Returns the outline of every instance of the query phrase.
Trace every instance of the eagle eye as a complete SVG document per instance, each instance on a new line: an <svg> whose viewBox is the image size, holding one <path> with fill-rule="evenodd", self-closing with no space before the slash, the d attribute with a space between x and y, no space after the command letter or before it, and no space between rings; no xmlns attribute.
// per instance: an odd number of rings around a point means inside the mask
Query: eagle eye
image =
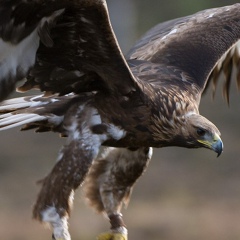
<svg viewBox="0 0 240 240"><path fill-rule="evenodd" d="M202 137L203 136L205 135L206 131L201 128L198 128L197 130L197 134Z"/></svg>

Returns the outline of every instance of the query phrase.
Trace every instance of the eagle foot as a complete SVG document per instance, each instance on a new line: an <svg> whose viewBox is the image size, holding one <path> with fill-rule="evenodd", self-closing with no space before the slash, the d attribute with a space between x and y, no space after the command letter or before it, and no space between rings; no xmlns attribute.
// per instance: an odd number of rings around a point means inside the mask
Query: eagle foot
<svg viewBox="0 0 240 240"><path fill-rule="evenodd" d="M98 235L97 240L126 240L128 239L127 234L120 233L106 232L104 233L102 233Z"/></svg>
<svg viewBox="0 0 240 240"><path fill-rule="evenodd" d="M111 231L103 233L102 232L99 236L98 234L97 240L127 240L128 238L128 232L125 226L119 226L115 228L112 227Z"/></svg>

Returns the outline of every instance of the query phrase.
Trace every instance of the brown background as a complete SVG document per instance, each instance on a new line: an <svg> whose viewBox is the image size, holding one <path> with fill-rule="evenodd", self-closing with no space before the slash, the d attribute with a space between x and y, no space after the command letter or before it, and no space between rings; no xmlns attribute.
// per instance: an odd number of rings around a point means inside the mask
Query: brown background
<svg viewBox="0 0 240 240"><path fill-rule="evenodd" d="M220 86L215 101L211 101L211 94L207 94L203 99L201 105L201 113L215 123L221 131L224 144L224 152L218 160L215 153L204 149L194 150L175 148L155 149L153 159L146 173L137 184L127 211L123 211L125 219L129 229L129 239L174 240L200 240L204 239L215 240L235 240L240 238L240 146L239 142L240 134L239 122L240 118L240 97L236 90L235 82L233 83L230 105L230 109L222 99ZM9 240L36 240L51 239L51 231L45 230L38 222L31 220L31 209L39 189L35 182L47 174L54 164L60 146L64 143L64 139L59 139L56 134L36 134L32 132L19 133L18 128L0 133L0 239ZM122 47L125 52L141 34L155 24L165 20L193 13L206 8L221 6L238 2L228 0L204 1L191 0L181 1L167 0L163 1L159 0L109 0L110 13L116 33ZM108 222L101 216L97 215L85 205L80 191L78 191L75 198L75 206L70 223L70 229L73 239L95 239L97 234L108 229Z"/></svg>

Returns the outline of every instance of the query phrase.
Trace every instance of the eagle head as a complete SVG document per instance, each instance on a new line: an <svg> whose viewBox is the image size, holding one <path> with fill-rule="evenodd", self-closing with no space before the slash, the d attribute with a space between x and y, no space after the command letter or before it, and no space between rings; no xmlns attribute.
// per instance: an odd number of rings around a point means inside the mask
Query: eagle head
<svg viewBox="0 0 240 240"><path fill-rule="evenodd" d="M183 126L182 124L181 132L181 136L183 136L185 141L184 142L188 145L185 147L194 148L198 148L202 147L213 150L214 151L218 154L219 157L223 150L223 143L220 137L220 132L216 126L214 124L204 117L198 114L193 113L195 114L190 114L186 115L184 119L185 119Z"/></svg>

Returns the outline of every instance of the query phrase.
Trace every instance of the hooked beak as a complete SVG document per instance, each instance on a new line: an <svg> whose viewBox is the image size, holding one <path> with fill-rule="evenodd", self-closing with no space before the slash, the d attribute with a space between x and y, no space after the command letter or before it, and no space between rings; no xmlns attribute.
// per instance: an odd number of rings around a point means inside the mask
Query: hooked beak
<svg viewBox="0 0 240 240"><path fill-rule="evenodd" d="M223 143L219 135L217 134L215 134L213 138L210 140L198 140L200 143L204 145L204 147L208 148L216 152L217 154L217 156L218 158L221 154L223 150Z"/></svg>
<svg viewBox="0 0 240 240"><path fill-rule="evenodd" d="M213 150L217 153L217 157L219 157L221 154L223 150L223 143L220 137L219 138L219 139L213 142L212 146L212 150Z"/></svg>

